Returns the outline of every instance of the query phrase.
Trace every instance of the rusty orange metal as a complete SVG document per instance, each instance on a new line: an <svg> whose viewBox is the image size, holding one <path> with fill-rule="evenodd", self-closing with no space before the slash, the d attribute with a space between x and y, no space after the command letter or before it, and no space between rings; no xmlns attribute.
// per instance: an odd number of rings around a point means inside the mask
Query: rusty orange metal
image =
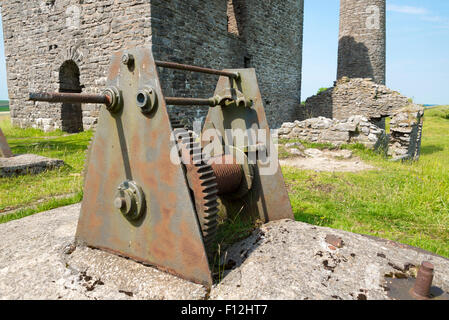
<svg viewBox="0 0 449 320"><path fill-rule="evenodd" d="M191 200L189 190L181 164L174 164L170 159L170 151L175 142L171 138L172 131L151 48L127 50L114 55L107 85L117 87L122 93L123 109L114 115L102 108L97 129L91 148L84 189L84 197L76 237L78 242L93 247L102 249L155 266L189 280L209 286L212 282L208 261L194 207ZM134 181L144 190L146 206L145 213L138 221L130 221L113 206L116 189L125 179ZM136 105L136 92L145 87L152 87L160 99L156 110L150 114L143 114ZM125 53L132 54L135 60L135 68L132 72L127 66L121 63L121 58Z"/></svg>
<svg viewBox="0 0 449 320"><path fill-rule="evenodd" d="M275 157L273 172L265 170L270 165L257 157L260 153L266 157L276 151L270 133L254 69L219 70L155 61L150 47L124 50L113 55L107 86L103 95L81 95L73 96L43 93L30 95L32 99L50 101L65 99L102 102L106 107L101 110L97 130L89 150L85 176L84 195L76 236L77 243L107 251L145 263L197 283L211 287L212 279L208 258L218 223L219 199L227 214L238 205L240 214L267 222L286 218L293 219L292 210L279 163ZM168 102L183 105L192 103L211 106L203 130L213 129L222 137L227 137L227 130L258 130L264 133L265 139L248 137L242 140L227 139L223 140L223 153L202 158L203 150L190 132L180 130L179 123L171 122L167 109ZM180 70L221 75L214 96L209 99L163 97L156 65ZM244 163L237 163L237 155L245 157ZM256 151L256 162L250 164L249 160Z"/></svg>
<svg viewBox="0 0 449 320"><path fill-rule="evenodd" d="M234 79L224 76L220 77L214 94L219 95L230 88L240 91L248 100L252 101L252 107L232 107L210 108L204 127L203 132L212 129L218 131L218 135L224 138L224 147L231 146L241 150L248 150L257 145L263 145L268 153L277 152L274 146L267 120L256 75L255 69L230 69L224 71L240 74L239 79ZM254 174L252 187L250 191L241 201L243 210L240 214L252 216L266 222L284 219L294 219L291 205L281 169L277 157L273 154L276 163L266 164L258 158L251 166ZM266 139L262 141L229 141L226 134L226 130L249 130L247 129L264 131ZM261 174L263 167L274 164L276 168L272 174ZM226 206L231 204L226 196L221 198L222 203Z"/></svg>

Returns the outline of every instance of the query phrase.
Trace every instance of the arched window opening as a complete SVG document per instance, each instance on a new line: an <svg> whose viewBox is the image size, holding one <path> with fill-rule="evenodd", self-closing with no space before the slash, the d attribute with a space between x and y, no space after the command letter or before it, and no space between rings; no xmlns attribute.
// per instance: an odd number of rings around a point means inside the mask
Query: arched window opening
<svg viewBox="0 0 449 320"><path fill-rule="evenodd" d="M60 92L71 93L82 93L82 88L80 82L80 72L78 66L73 60L69 60L64 62L60 68L59 77ZM82 108L80 103L63 103L61 113L62 126L62 130L69 133L75 133L83 131Z"/></svg>

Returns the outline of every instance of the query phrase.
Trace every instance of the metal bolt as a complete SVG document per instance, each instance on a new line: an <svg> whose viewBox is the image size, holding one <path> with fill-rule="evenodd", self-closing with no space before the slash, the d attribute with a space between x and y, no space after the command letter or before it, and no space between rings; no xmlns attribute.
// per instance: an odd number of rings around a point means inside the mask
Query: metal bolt
<svg viewBox="0 0 449 320"><path fill-rule="evenodd" d="M126 202L124 198L118 197L117 197L114 202L114 206L118 209L120 210L120 209L124 208L124 207L126 204Z"/></svg>
<svg viewBox="0 0 449 320"><path fill-rule="evenodd" d="M434 275L434 265L429 262L423 262L419 269L415 284L411 292L416 298L421 299L430 299L430 292Z"/></svg>
<svg viewBox="0 0 449 320"><path fill-rule="evenodd" d="M116 87L109 87L104 90L103 93L104 96L108 97L110 102L106 107L111 113L115 113L119 112L122 108L123 107L122 96L120 90Z"/></svg>
<svg viewBox="0 0 449 320"><path fill-rule="evenodd" d="M128 66L129 67L133 65L134 63L134 59L133 55L127 53L122 56L122 62L123 64Z"/></svg>
<svg viewBox="0 0 449 320"><path fill-rule="evenodd" d="M157 96L153 88L149 87L145 87L137 92L136 99L137 106L140 108L143 113L150 113L156 107L157 103Z"/></svg>

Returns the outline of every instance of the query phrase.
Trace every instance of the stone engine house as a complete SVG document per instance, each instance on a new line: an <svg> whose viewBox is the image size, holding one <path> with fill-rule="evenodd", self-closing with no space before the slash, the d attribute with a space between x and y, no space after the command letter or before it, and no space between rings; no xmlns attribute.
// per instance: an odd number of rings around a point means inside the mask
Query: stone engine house
<svg viewBox="0 0 449 320"><path fill-rule="evenodd" d="M270 127L278 127L284 122L296 119L298 107L300 103L304 0L279 1L275 0L97 0L1 0L8 78L8 84L12 123L17 126L24 127L34 126L46 130L61 129L72 133L95 127L100 106L85 104L59 104L35 103L27 101L29 91L51 91L97 93L104 87L112 53L128 47L151 45L156 59L216 68L231 68L252 67L256 69ZM213 76L181 73L176 71L159 70L165 95L207 98L213 94L217 79ZM171 115L190 123L193 118L204 116L207 111L202 108L189 108L169 107Z"/></svg>

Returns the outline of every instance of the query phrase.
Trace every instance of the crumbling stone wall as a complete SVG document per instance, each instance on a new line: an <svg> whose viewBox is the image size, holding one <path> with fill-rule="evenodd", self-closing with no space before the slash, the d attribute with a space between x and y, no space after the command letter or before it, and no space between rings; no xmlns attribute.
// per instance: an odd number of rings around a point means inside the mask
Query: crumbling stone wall
<svg viewBox="0 0 449 320"><path fill-rule="evenodd" d="M372 78L376 83L385 84L386 66L386 0L340 0L340 20L337 79L344 77L355 78Z"/></svg>
<svg viewBox="0 0 449 320"><path fill-rule="evenodd" d="M382 127L384 125L379 121L384 117L390 117L396 113L401 109L411 104L410 99L388 88L384 85L377 84L370 79L357 78L351 79L345 77L335 82L334 86L319 94L308 98L304 107L299 108L299 120L322 116L330 118L341 119L346 119L353 115L362 115L368 118Z"/></svg>
<svg viewBox="0 0 449 320"><path fill-rule="evenodd" d="M390 121L390 135L388 153L395 160L418 160L420 156L424 112L423 108L415 106L409 106L399 111Z"/></svg>
<svg viewBox="0 0 449 320"><path fill-rule="evenodd" d="M363 116L351 116L350 118L342 120L331 119L323 117L313 118L302 121L296 121L293 123L284 123L279 131L279 139L297 139L310 142L319 143L330 143L337 146L345 144L360 143L369 148L377 149L386 147L387 140L385 131L370 122L369 119Z"/></svg>
<svg viewBox="0 0 449 320"><path fill-rule="evenodd" d="M283 124L279 130L278 135L280 139L297 139L310 142L319 143L330 143L336 146L347 144L361 143L367 147L381 151L391 156L393 161L410 160L419 160L420 154L422 135L424 110L421 106L415 105L411 105L398 111L392 118L390 122L390 134L387 134L385 130L372 123L367 117L358 115L341 120L327 118L323 117L313 118L302 121L288 122Z"/></svg>
<svg viewBox="0 0 449 320"><path fill-rule="evenodd" d="M124 48L146 45L153 45L154 58L216 68L230 68L255 67L267 111L267 117L272 127L279 127L283 122L295 119L300 99L303 14L303 0L294 1L218 0L209 1L195 0L188 1L174 0L35 0L25 1L5 0L1 2L7 64L10 105L13 124L22 127L33 126L48 130L62 128L63 116L62 106L45 103L34 103L27 101L29 91L59 91L59 71L64 62L73 61L80 70L80 82L83 92L96 93L105 86L111 54ZM163 89L167 96L209 97L214 93L217 77L160 69ZM82 119L84 130L95 126L100 106L85 104L82 108ZM189 123L196 115L205 116L207 111L203 108L169 108L173 118L187 119ZM229 26L229 14L234 10L239 32L234 32Z"/></svg>

